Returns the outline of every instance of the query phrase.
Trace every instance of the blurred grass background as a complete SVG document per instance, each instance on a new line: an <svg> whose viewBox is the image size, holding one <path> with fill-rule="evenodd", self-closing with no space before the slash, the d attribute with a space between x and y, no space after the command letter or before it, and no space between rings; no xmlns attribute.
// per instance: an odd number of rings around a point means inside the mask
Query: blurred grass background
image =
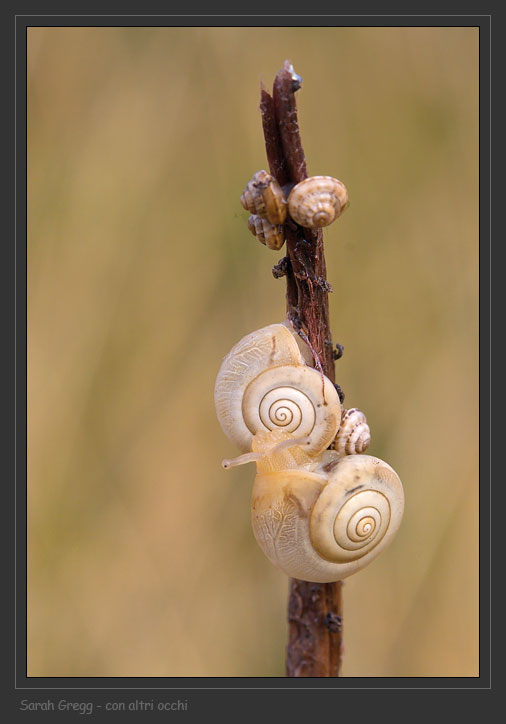
<svg viewBox="0 0 506 724"><path fill-rule="evenodd" d="M398 537L380 558L344 585L344 676L478 676L478 30L473 28L28 28L28 676L283 676L288 580L265 559L251 534L249 505L254 467L222 471L220 459L237 454L214 419L213 385L222 358L245 333L284 318L284 281L272 278L271 267L281 256L255 242L238 198L251 174L266 164L258 105L260 76L268 87L286 57L304 79L297 101L309 174L330 174L345 181L352 205L325 233L334 340L345 345L336 373L348 404L366 411L373 437L369 452L391 463L406 489L406 514Z"/></svg>

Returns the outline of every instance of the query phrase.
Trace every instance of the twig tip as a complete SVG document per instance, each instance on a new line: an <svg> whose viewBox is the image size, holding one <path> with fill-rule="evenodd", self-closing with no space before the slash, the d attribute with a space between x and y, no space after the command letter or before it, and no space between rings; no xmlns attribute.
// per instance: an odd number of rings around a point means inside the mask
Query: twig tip
<svg viewBox="0 0 506 724"><path fill-rule="evenodd" d="M302 83L302 77L296 73L293 65L291 61L287 59L284 62L283 67L283 71L289 74L292 81L292 88L293 92L297 91L301 87Z"/></svg>

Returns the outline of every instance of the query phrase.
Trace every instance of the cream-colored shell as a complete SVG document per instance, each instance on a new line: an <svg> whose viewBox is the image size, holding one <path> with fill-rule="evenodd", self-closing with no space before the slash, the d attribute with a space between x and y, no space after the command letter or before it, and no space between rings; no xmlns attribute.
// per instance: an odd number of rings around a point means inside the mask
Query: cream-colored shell
<svg viewBox="0 0 506 724"><path fill-rule="evenodd" d="M252 234L257 237L258 240L272 250L280 250L284 243L283 225L279 224L275 225L269 222L267 219L257 215L251 215L248 220L248 227Z"/></svg>
<svg viewBox="0 0 506 724"><path fill-rule="evenodd" d="M294 330L291 322L287 319L286 319L280 324L286 327L290 332L298 345L300 354L303 362L309 366L314 368L314 360L310 349L306 343Z"/></svg>
<svg viewBox="0 0 506 724"><path fill-rule="evenodd" d="M327 226L337 219L345 208L348 202L347 190L342 182L330 176L315 176L304 180L295 186L290 193L288 199L288 211L293 220L300 225L307 228L318 228Z"/></svg>
<svg viewBox="0 0 506 724"><path fill-rule="evenodd" d="M215 402L218 419L225 434L244 452L250 451L253 435L260 431L266 431L280 428L299 437L310 437L307 453L317 456L333 441L340 423L341 411L339 397L333 384L323 375L313 368L308 366L301 351L301 340L283 324L274 324L251 333L237 343L223 361L216 380L215 389Z"/></svg>
<svg viewBox="0 0 506 724"><path fill-rule="evenodd" d="M348 410L343 410L342 415L341 424L332 447L341 455L346 455L361 454L368 448L371 438L370 431L366 417L363 412L356 408L351 408Z"/></svg>
<svg viewBox="0 0 506 724"><path fill-rule="evenodd" d="M402 485L395 471L386 463L374 457L361 455L339 458L337 453L325 452L325 463L316 470L292 469L277 472L257 474L252 495L252 525L256 540L270 561L291 577L313 582L328 582L340 580L358 571L374 559L389 544L399 527L403 515L404 497Z"/></svg>

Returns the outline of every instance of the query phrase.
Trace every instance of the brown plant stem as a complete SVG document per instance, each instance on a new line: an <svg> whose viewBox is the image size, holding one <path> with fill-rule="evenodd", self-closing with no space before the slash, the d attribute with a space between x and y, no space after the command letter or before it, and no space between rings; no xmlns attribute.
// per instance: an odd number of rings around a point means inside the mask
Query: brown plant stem
<svg viewBox="0 0 506 724"><path fill-rule="evenodd" d="M274 277L286 276L287 289L287 316L312 349L316 365L331 381L335 381L333 348L329 319L328 292L332 290L327 281L322 229L312 230L301 227L288 218L284 226L288 255L273 268ZM342 582L328 583L311 583L290 578L288 609L289 634L286 655L286 676L291 677L339 677L342 646ZM271 173L286 191L307 177L306 163L299 132L295 95L301 82L289 61L285 61L283 68L276 74L272 96L262 87L260 107L268 162Z"/></svg>

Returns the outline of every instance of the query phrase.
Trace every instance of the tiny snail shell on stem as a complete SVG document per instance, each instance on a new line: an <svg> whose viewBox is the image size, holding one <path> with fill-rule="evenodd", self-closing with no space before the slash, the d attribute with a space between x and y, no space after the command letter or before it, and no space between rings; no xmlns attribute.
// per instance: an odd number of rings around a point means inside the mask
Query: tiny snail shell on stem
<svg viewBox="0 0 506 724"><path fill-rule="evenodd" d="M288 197L288 211L292 219L301 226L308 228L316 228L328 226L341 215L348 203L348 193L341 181L329 176L315 176L303 180L292 189Z"/></svg>
<svg viewBox="0 0 506 724"><path fill-rule="evenodd" d="M371 438L370 431L365 414L355 407L348 410L343 410L342 415L340 428L332 445L333 449L341 455L346 455L361 454L368 448Z"/></svg>
<svg viewBox="0 0 506 724"><path fill-rule="evenodd" d="M251 215L248 220L248 227L252 234L257 237L258 240L272 250L280 250L284 243L283 228L281 224L273 225L267 219L257 215Z"/></svg>
<svg viewBox="0 0 506 724"><path fill-rule="evenodd" d="M342 579L363 568L381 553L395 535L403 516L404 498L402 485L395 471L385 462L372 456L358 455L341 458L335 451L326 451L316 459L306 452L307 441L280 430L257 432L252 441L253 452L226 463L239 464L256 461L257 471L252 494L252 527L258 544L271 562L291 577L312 582L330 582Z"/></svg>
<svg viewBox="0 0 506 724"><path fill-rule="evenodd" d="M321 454L330 444L337 433L341 419L341 408L338 394L333 384L322 374L308 364L312 357L300 338L284 324L274 324L251 333L238 342L224 359L217 376L215 387L215 402L218 419L225 434L245 453L250 452L253 438L258 432L279 429L293 434L297 437L309 437L306 453L315 456Z"/></svg>
<svg viewBox="0 0 506 724"><path fill-rule="evenodd" d="M252 178L246 186L243 193L240 198L242 206L252 214L264 217L273 225L281 224L285 221L287 213L287 202L281 188L272 175L263 170L259 170Z"/></svg>

